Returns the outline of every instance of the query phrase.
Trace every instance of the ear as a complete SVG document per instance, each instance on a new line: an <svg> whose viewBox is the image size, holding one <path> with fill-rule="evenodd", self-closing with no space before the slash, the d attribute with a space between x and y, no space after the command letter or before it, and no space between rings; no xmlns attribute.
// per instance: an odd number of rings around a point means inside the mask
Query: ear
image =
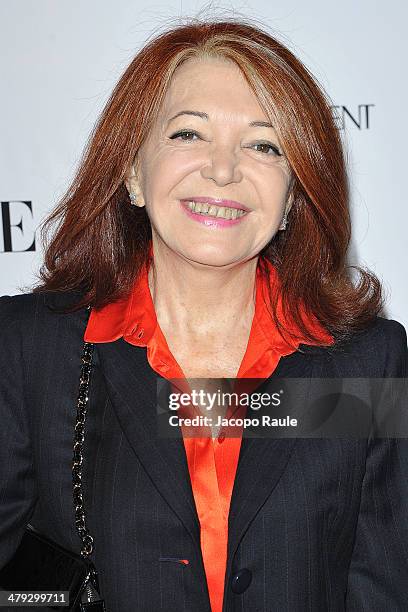
<svg viewBox="0 0 408 612"><path fill-rule="evenodd" d="M293 205L293 196L291 191L288 196L288 199L286 200L285 213L286 217L289 213L289 212Z"/></svg>
<svg viewBox="0 0 408 612"><path fill-rule="evenodd" d="M129 193L135 194L137 203L136 205L140 207L146 206L140 185L138 163L137 158L130 167L126 173L125 178L125 184Z"/></svg>
<svg viewBox="0 0 408 612"><path fill-rule="evenodd" d="M287 216L292 207L294 202L293 185L292 183L289 190L289 191L287 200L285 208L285 213Z"/></svg>

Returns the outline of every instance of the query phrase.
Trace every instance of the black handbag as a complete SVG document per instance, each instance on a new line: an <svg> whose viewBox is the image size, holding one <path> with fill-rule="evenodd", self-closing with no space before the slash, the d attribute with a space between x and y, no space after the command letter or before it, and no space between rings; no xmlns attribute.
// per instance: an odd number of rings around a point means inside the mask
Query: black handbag
<svg viewBox="0 0 408 612"><path fill-rule="evenodd" d="M83 347L82 364L77 405L76 423L74 433L72 476L73 480L73 495L75 511L75 523L82 542L80 555L69 551L39 532L31 524L27 525L20 543L13 557L0 572L0 587L7 591L41 591L45 593L52 591L69 591L69 606L44 605L46 609L67 610L71 612L107 612L104 601L99 594L98 574L90 556L93 550L93 539L86 526L82 487L82 469L83 457L82 453L85 436L85 423L92 363L93 344L85 342Z"/></svg>

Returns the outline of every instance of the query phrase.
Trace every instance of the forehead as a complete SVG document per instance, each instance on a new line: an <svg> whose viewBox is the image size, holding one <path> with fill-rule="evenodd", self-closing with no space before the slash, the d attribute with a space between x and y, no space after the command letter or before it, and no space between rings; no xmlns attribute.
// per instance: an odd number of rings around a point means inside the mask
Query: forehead
<svg viewBox="0 0 408 612"><path fill-rule="evenodd" d="M210 113L215 112L223 112L238 119L247 120L247 114L252 119L266 119L266 115L261 107L255 94L247 82L238 65L230 60L222 58L191 58L177 68L171 80L162 105L161 114L167 116L181 110L196 110Z"/></svg>

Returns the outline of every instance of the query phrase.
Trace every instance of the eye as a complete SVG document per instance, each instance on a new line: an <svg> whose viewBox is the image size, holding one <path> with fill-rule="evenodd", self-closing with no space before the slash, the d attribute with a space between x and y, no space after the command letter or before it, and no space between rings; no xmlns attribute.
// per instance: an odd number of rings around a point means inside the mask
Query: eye
<svg viewBox="0 0 408 612"><path fill-rule="evenodd" d="M193 139L189 137L191 136L197 136L199 139L199 135L195 131L191 130L183 130L178 132L177 132L169 137L171 139L179 139L182 141L187 142L191 142Z"/></svg>
<svg viewBox="0 0 408 612"><path fill-rule="evenodd" d="M181 130L169 136L169 139L174 140L178 139L185 142L193 142L195 136L197 139L201 139L200 135L196 131L192 130ZM271 143L267 142L254 143L253 147L259 147L262 149L254 149L258 152L268 155L282 156L282 154L277 146Z"/></svg>
<svg viewBox="0 0 408 612"><path fill-rule="evenodd" d="M258 151L256 152L264 153L267 155L273 155L282 156L282 154L279 150L277 146L267 142L259 142L261 143L256 143L252 146L256 147L260 147L264 149L258 150L260 149L254 149ZM272 152L268 153L268 148Z"/></svg>

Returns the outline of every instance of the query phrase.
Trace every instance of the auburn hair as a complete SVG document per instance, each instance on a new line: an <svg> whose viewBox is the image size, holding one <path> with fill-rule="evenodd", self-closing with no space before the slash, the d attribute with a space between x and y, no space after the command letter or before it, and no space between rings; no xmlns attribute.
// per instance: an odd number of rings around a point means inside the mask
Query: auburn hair
<svg viewBox="0 0 408 612"><path fill-rule="evenodd" d="M231 60L239 67L262 107L274 126L291 171L293 204L289 213L287 229L276 234L260 253L258 264L263 274L267 276L267 268L261 259L266 258L276 267L280 282L280 293L286 319L293 321L311 343L317 340L302 317L301 304L333 335L337 345L370 325L383 307L382 287L377 277L367 269L347 265L346 257L351 235L348 181L343 147L328 96L309 71L284 44L247 19L214 21L194 19L184 23L171 26L148 42L135 56L114 89L89 139L74 180L58 205L45 220L41 229L42 240L46 245L51 229L57 226L45 250L44 260L34 292L79 292L77 303L68 311L80 309L89 304L97 308L127 296L147 259L152 232L146 209L130 205L128 192L124 182L128 171L157 116L175 70L189 58L220 58ZM269 283L272 315L281 333L291 339L292 333L277 317L277 297ZM357 283L352 278L353 269L360 275Z"/></svg>

